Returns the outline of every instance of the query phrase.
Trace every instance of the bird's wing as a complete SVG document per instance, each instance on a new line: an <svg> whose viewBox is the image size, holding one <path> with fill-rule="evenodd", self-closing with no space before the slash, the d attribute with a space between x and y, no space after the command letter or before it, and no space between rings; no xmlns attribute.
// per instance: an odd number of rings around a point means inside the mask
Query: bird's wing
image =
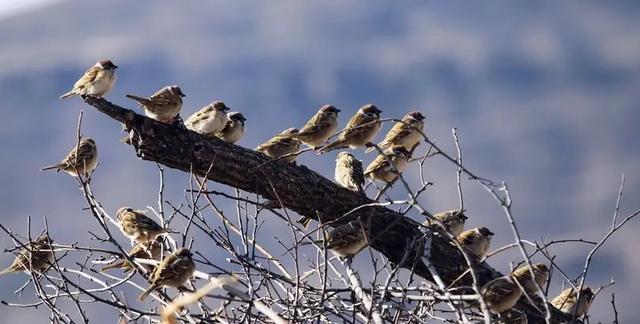
<svg viewBox="0 0 640 324"><path fill-rule="evenodd" d="M411 134L413 129L409 126L401 122L397 122L390 130L385 137L385 138L382 143L387 143L391 144L392 142L399 141L408 136Z"/></svg>
<svg viewBox="0 0 640 324"><path fill-rule="evenodd" d="M342 227L335 230L331 233L329 239L327 243L327 248L331 249L335 248L348 246L364 239L363 236L362 229L348 226L349 227Z"/></svg>
<svg viewBox="0 0 640 324"><path fill-rule="evenodd" d="M165 229L162 227L156 222L152 219L145 215L137 212L135 218L136 216L135 222L138 227L142 230L144 230L154 232L161 231Z"/></svg>
<svg viewBox="0 0 640 324"><path fill-rule="evenodd" d="M332 126L332 121L326 118L322 118L318 115L315 115L312 119L307 122L300 131L296 135L297 137L301 137L316 133L320 130L325 129Z"/></svg>
<svg viewBox="0 0 640 324"><path fill-rule="evenodd" d="M85 87L92 82L95 81L102 70L99 68L94 66L94 67L89 68L78 81L77 80L73 87L75 89L81 89Z"/></svg>
<svg viewBox="0 0 640 324"><path fill-rule="evenodd" d="M255 149L259 151L268 147L273 149L277 149L290 146L295 145L298 140L291 137L291 135L277 135L265 143L261 144Z"/></svg>
<svg viewBox="0 0 640 324"><path fill-rule="evenodd" d="M488 285L484 292L484 297L488 300L500 300L506 296L511 295L514 291L514 289L520 289L512 280L504 278L500 278L496 280Z"/></svg>
<svg viewBox="0 0 640 324"><path fill-rule="evenodd" d="M347 125L342 133L340 134L339 139L343 140L349 138L356 137L363 133L365 133L372 128L376 126L376 118L367 116L363 114L357 113L350 119Z"/></svg>
<svg viewBox="0 0 640 324"><path fill-rule="evenodd" d="M461 244L466 245L472 244L475 240L475 233L472 231L465 231L459 235L458 240Z"/></svg>
<svg viewBox="0 0 640 324"><path fill-rule="evenodd" d="M361 161L354 158L349 160L349 167L351 168L352 172L352 176L354 183L358 184L362 186L362 184L363 186L365 181L364 176L363 166Z"/></svg>
<svg viewBox="0 0 640 324"><path fill-rule="evenodd" d="M186 119L185 124L190 125L195 125L209 118L210 118L211 115L206 112L210 111L208 110L203 109L195 113Z"/></svg>
<svg viewBox="0 0 640 324"><path fill-rule="evenodd" d="M370 164L368 166L366 170L364 171L364 175L380 170L382 170L390 167L390 162L386 159L385 159L384 155L378 155L374 161ZM390 155L388 159L391 159Z"/></svg>

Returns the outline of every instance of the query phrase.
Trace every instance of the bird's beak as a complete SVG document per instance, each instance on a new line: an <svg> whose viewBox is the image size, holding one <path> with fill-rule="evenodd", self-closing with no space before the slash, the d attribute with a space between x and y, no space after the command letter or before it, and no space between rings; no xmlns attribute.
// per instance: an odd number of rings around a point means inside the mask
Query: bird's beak
<svg viewBox="0 0 640 324"><path fill-rule="evenodd" d="M335 111L337 113L341 112L341 110L336 108Z"/></svg>

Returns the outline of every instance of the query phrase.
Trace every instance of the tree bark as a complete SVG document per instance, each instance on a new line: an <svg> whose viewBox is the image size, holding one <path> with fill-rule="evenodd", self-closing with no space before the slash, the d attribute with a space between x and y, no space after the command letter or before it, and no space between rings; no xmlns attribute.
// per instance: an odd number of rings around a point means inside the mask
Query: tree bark
<svg viewBox="0 0 640 324"><path fill-rule="evenodd" d="M86 103L123 124L129 133L129 143L141 159L156 162L171 168L194 174L222 184L260 195L266 199L280 202L285 207L297 213L317 220L319 214L324 222L335 221L331 226L336 226L360 216L364 221L371 217L370 234L370 245L396 264L401 261L407 249L412 249L411 256L415 255L418 245L411 242L423 235L417 222L390 209L378 206L363 207L345 217L340 217L359 206L376 202L353 192L341 187L307 167L270 159L265 155L243 147L226 143L216 138L207 137L179 126L162 123L138 114L133 111L116 105L104 99L89 96L83 98ZM467 268L463 255L444 237L434 233L431 250L432 263L446 284L458 278ZM480 286L501 274L484 263L475 266ZM426 280L432 280L431 274L418 258L417 262L405 262L404 268L414 267L414 272ZM521 299L518 309L526 309L530 323L544 323L544 317ZM550 305L555 320L564 320L564 316ZM471 277L467 275L459 283L468 285ZM412 257L407 260L416 260Z"/></svg>

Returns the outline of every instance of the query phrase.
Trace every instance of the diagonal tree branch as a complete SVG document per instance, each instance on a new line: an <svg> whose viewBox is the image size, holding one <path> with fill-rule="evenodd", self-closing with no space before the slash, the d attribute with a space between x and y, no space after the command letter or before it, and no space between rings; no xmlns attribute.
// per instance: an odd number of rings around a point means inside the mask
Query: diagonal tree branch
<svg viewBox="0 0 640 324"><path fill-rule="evenodd" d="M422 236L419 223L383 206L376 205L374 201L339 186L316 172L305 167L271 159L255 151L205 136L178 126L161 123L114 104L104 98L84 97L85 102L101 112L122 123L129 134L128 144L132 145L140 159L156 162L171 168L194 174L235 188L260 195L266 199L279 201L285 207L301 215L316 219L320 216L324 222L331 226L336 226L356 218L371 219L370 237L384 237L371 242L372 248L379 251L395 264L401 264L406 250L411 248L407 243ZM435 234L431 243L431 262L443 281L448 284L459 278L468 268L460 252L442 235ZM501 274L484 263L475 266L480 286ZM418 262L413 270L419 276L432 281L431 273L422 262ZM529 315L529 323L544 323L544 316L531 311ZM555 319L563 319L563 315L550 305ZM458 282L468 286L472 280L468 275ZM521 308L532 310L531 306L523 304ZM414 259L416 251L412 251L409 259Z"/></svg>

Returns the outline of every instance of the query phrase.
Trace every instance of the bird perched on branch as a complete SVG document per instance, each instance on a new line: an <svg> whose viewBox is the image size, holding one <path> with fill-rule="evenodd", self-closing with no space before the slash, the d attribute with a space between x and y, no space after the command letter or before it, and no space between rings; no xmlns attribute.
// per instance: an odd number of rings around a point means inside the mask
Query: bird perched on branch
<svg viewBox="0 0 640 324"><path fill-rule="evenodd" d="M144 210L135 210L129 207L121 207L116 213L116 217L123 233L126 236L134 242L138 244L144 244L152 240L158 235L169 232L159 224L144 214Z"/></svg>
<svg viewBox="0 0 640 324"><path fill-rule="evenodd" d="M395 145L404 147L407 151L411 151L420 141L423 138L421 133L423 130L425 117L419 112L415 111L406 114L400 122L396 122L386 135L382 142L377 145L383 150ZM376 149L374 147L369 147L365 152L370 152Z"/></svg>
<svg viewBox="0 0 640 324"><path fill-rule="evenodd" d="M410 152L401 146L393 146L386 150L384 154L379 154L368 166L364 172L364 175L370 177L374 180L390 183L394 181L398 176L401 173L406 169L410 156Z"/></svg>
<svg viewBox="0 0 640 324"><path fill-rule="evenodd" d="M536 283L544 289L549 273L549 269L546 264L542 263L537 263L532 265L533 272L535 275L535 282L531 276L531 271L529 271L529 266L525 265L518 268L513 271L514 276L519 279L519 282L525 289L529 294L535 294L538 290Z"/></svg>
<svg viewBox="0 0 640 324"><path fill-rule="evenodd" d="M213 136L224 128L228 120L227 117L227 112L230 108L226 106L224 102L220 101L215 101L201 109L187 118L184 124L186 128L204 135Z"/></svg>
<svg viewBox="0 0 640 324"><path fill-rule="evenodd" d="M494 313L499 314L509 310L514 306L522 295L522 291L516 282L514 277L510 275L505 276L494 279L485 284L481 290L481 293L486 304L490 311Z"/></svg>
<svg viewBox="0 0 640 324"><path fill-rule="evenodd" d="M146 296L156 289L165 286L177 288L181 287L192 276L195 271L195 264L192 259L192 254L189 249L181 248L171 254L167 255L155 269L150 276L151 285L139 298L142 302Z"/></svg>
<svg viewBox="0 0 640 324"><path fill-rule="evenodd" d="M227 143L234 144L238 141L244 136L245 130L245 124L246 118L239 112L231 112L227 114L227 120L225 125L222 130L213 135Z"/></svg>
<svg viewBox="0 0 640 324"><path fill-rule="evenodd" d="M343 131L338 136L336 140L320 148L320 154L328 152L332 150L348 147L355 149L362 147L371 142L375 136L379 131L381 126L380 117L382 111L372 104L366 104L360 108L356 114L351 118Z"/></svg>
<svg viewBox="0 0 640 324"><path fill-rule="evenodd" d="M359 220L353 220L349 222L331 230L326 239L326 247L331 250L340 257L345 258L353 257L355 255L367 245L367 236L366 234L367 230Z"/></svg>
<svg viewBox="0 0 640 324"><path fill-rule="evenodd" d="M85 138L80 141L67 155L60 163L54 165L43 167L42 171L55 169L56 172L63 171L75 177L81 174L87 177L96 168L98 161L98 155L96 143L92 138Z"/></svg>
<svg viewBox="0 0 640 324"><path fill-rule="evenodd" d="M126 97L138 102L144 110L146 116L161 122L171 124L176 121L182 106L182 98L186 96L177 85L172 85L170 86L166 86L154 93L150 97L146 98L131 94L127 94Z"/></svg>
<svg viewBox="0 0 640 324"><path fill-rule="evenodd" d="M161 255L162 245L163 239L159 236L152 240L151 240L143 244L135 244L128 254L131 258L160 260ZM110 269L114 269L118 268L123 270L126 273L136 269L135 265L131 264L126 258L123 257L102 268L101 271L105 271ZM155 267L150 265L144 264L143 266L149 271Z"/></svg>
<svg viewBox="0 0 640 324"><path fill-rule="evenodd" d="M576 318L580 318L587 314L595 295L590 287L584 287L581 291L578 302L577 290L572 287L564 290L550 302L556 308L566 314L572 316L575 314Z"/></svg>
<svg viewBox="0 0 640 324"><path fill-rule="evenodd" d="M363 187L364 183L364 176L363 167L361 161L357 159L349 152L340 152L336 157L335 178L336 182L341 186L350 190L364 195Z"/></svg>
<svg viewBox="0 0 640 324"><path fill-rule="evenodd" d="M77 95L84 96L88 95L92 96L101 97L105 96L109 92L110 92L116 80L116 76L115 71L117 67L111 60L103 60L98 62L93 66L87 70L79 80L77 80L72 89L68 92L59 97L61 99Z"/></svg>
<svg viewBox="0 0 640 324"><path fill-rule="evenodd" d="M267 156L275 159L285 155L291 154L299 151L301 141L295 138L294 135L298 133L298 130L294 128L288 128L281 133L275 136L266 142L258 146L255 150ZM291 155L281 159L287 162L293 162L298 157L295 155Z"/></svg>
<svg viewBox="0 0 640 324"><path fill-rule="evenodd" d="M54 252L53 254L50 244L54 242L45 234L42 234L34 241L25 245L20 251L11 265L6 269L0 272L0 276L8 273L23 272L27 272L40 274L45 272L54 263Z"/></svg>
<svg viewBox="0 0 640 324"><path fill-rule="evenodd" d="M489 230L485 227L481 227L468 230L463 232L457 236L457 241L467 250L472 254L481 260L485 256L489 249L491 243L491 239L494 234Z"/></svg>
<svg viewBox="0 0 640 324"><path fill-rule="evenodd" d="M340 110L331 105L324 105L319 110L303 127L294 137L298 139L310 147L315 148L327 141L327 140L335 131L337 127L337 117Z"/></svg>
<svg viewBox="0 0 640 324"><path fill-rule="evenodd" d="M455 209L453 210L439 212L433 215L433 218L438 221L444 226L446 231L450 233L452 236L456 237L461 234L464 229L464 225L467 218L468 217L464 214L464 210ZM427 219L422 225L429 227L438 226L436 222L431 219Z"/></svg>

